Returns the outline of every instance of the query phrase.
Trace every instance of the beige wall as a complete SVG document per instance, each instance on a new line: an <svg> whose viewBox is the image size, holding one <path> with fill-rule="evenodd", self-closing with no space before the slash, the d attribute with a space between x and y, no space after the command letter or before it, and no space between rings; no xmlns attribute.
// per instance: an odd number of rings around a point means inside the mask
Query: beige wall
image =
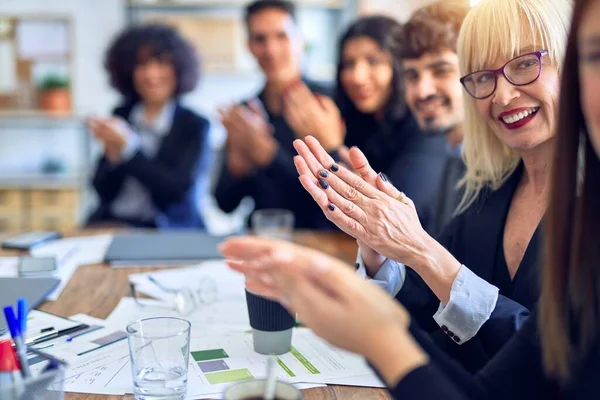
<svg viewBox="0 0 600 400"><path fill-rule="evenodd" d="M359 14L369 14L378 13L392 16L401 21L406 21L412 13L417 9L435 2L437 0L361 0L359 3ZM469 4L469 0L441 0L444 1L454 1Z"/></svg>

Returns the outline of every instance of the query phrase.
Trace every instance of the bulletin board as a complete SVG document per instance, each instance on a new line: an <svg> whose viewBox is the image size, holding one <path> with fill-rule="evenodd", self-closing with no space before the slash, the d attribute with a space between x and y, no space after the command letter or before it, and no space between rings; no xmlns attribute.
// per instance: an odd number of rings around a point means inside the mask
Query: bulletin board
<svg viewBox="0 0 600 400"><path fill-rule="evenodd" d="M72 75L72 30L71 22L68 17L46 16L17 16L0 14L0 111L40 111L44 108L45 98L39 97L44 93L53 89L70 102Z"/></svg>
<svg viewBox="0 0 600 400"><path fill-rule="evenodd" d="M203 65L203 69L208 70L234 70L237 68L242 45L243 37L244 32L237 18L211 17L187 15L163 15L161 16L155 16L146 19L146 22L160 22L174 27L195 47L199 54Z"/></svg>

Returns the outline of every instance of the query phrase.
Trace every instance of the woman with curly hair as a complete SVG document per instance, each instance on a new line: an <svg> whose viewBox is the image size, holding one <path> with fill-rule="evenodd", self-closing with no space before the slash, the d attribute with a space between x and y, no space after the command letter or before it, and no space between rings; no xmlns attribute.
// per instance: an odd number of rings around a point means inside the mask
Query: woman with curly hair
<svg viewBox="0 0 600 400"><path fill-rule="evenodd" d="M205 228L197 206L197 194L201 188L206 189L210 152L208 141L209 123L207 119L184 107L179 102L180 96L194 89L199 79L199 61L194 49L172 28L164 25L152 24L131 27L119 34L107 51L105 65L111 84L123 97L122 104L113 110L113 119L89 118L88 127L103 146L104 152L99 161L93 180L93 185L100 200L99 208L89 217L88 224L115 223L133 226L158 228L179 227Z"/></svg>

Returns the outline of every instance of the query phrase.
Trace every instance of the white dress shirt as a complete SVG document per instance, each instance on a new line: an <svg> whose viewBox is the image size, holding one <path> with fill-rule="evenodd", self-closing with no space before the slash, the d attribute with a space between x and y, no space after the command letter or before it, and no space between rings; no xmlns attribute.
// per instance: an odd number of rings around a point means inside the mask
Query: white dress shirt
<svg viewBox="0 0 600 400"><path fill-rule="evenodd" d="M148 123L145 117L142 102L135 105L131 113L131 125L123 126L123 133L126 137L127 143L121 154L121 164L129 161L139 150L147 157L152 158L156 156L163 139L171 130L175 108L175 102L169 102L164 106L159 114L152 123ZM127 176L119 193L111 205L111 213L117 217L134 219L146 222L153 222L156 214L156 210L149 192L137 179L131 176Z"/></svg>

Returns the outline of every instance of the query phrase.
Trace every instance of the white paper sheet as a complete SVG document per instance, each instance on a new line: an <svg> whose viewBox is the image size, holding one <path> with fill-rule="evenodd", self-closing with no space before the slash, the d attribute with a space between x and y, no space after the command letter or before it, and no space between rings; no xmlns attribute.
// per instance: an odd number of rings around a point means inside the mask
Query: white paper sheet
<svg viewBox="0 0 600 400"><path fill-rule="evenodd" d="M169 301L172 299L172 295L164 291L148 279L150 276L166 288L177 290L185 286L196 289L203 280L210 279L216 288L218 301L240 301L245 303L245 280L244 275L232 270L222 261L207 261L194 266L184 268L170 269L147 273L133 274L129 276L129 281L136 284L136 291L160 300Z"/></svg>
<svg viewBox="0 0 600 400"><path fill-rule="evenodd" d="M254 352L251 333L223 333L219 335L193 335L191 342L192 357L197 363L201 371L199 377L207 391L201 394L207 394L221 391L233 382L246 379L263 378L265 374L267 357ZM314 380L318 383L328 383L329 379L363 376L372 372L362 357L356 355L334 347L317 337L312 331L305 329L295 329L292 343L292 351L277 357L277 378L284 381L310 383Z"/></svg>
<svg viewBox="0 0 600 400"><path fill-rule="evenodd" d="M194 312L185 316L192 324L192 332L214 333L225 332L244 332L250 330L247 309L245 302L220 302L201 307ZM179 313L169 306L169 303L156 300L146 299L139 299L138 301L145 306L142 307L138 306L133 298L124 297L106 320L106 323L123 329L130 323L139 319L159 316L180 317Z"/></svg>
<svg viewBox="0 0 600 400"><path fill-rule="evenodd" d="M19 257L0 257L0 277L5 278L11 278L18 277L18 267Z"/></svg>
<svg viewBox="0 0 600 400"><path fill-rule="evenodd" d="M103 262L104 256L109 245L112 239L112 235L99 235L95 236L89 236L61 239L37 246L31 251L31 255L35 257L55 257L59 266L58 271L54 276L62 280L55 290L48 296L47 300L56 300L60 295L74 273L79 266L91 264L97 264Z"/></svg>
<svg viewBox="0 0 600 400"><path fill-rule="evenodd" d="M363 375L340 378L326 378L321 381L325 382L330 385L353 386L361 387L380 388L385 388L386 386L377 376L372 370L371 373ZM311 381L315 382L319 382L321 380L317 378L311 378Z"/></svg>

